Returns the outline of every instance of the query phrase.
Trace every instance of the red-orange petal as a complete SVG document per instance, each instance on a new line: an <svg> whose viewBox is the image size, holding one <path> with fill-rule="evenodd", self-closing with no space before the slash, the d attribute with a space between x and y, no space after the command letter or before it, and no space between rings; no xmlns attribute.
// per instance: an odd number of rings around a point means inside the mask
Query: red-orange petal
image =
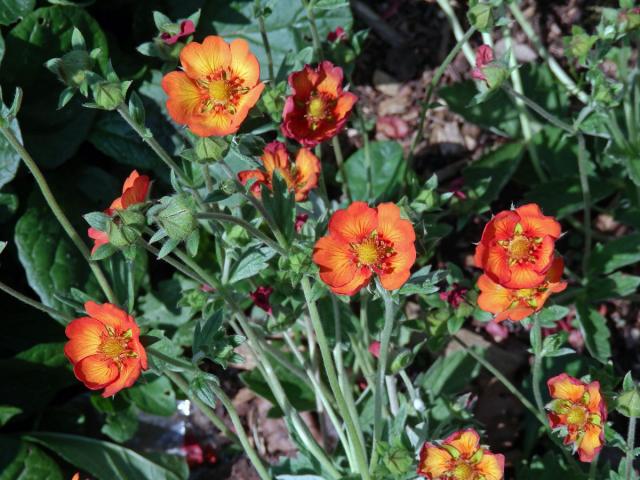
<svg viewBox="0 0 640 480"><path fill-rule="evenodd" d="M353 281L359 271L353 260L353 255L347 243L331 236L326 236L321 238L316 242L313 253L313 261L319 266L321 279L330 287L335 288L344 286Z"/></svg>
<svg viewBox="0 0 640 480"><path fill-rule="evenodd" d="M328 225L328 229L330 233L350 243L359 243L364 239L369 237L376 229L378 225L377 214L376 210L370 207L365 202L357 201L350 204L347 208L336 211L331 218Z"/></svg>
<svg viewBox="0 0 640 480"><path fill-rule="evenodd" d="M480 436L474 429L465 429L454 433L445 439L444 443L453 447L465 458L470 458L478 451L480 444Z"/></svg>
<svg viewBox="0 0 640 480"><path fill-rule="evenodd" d="M117 364L111 359L101 354L97 354L91 356L85 357L74 365L74 372L77 378L84 383L87 388L94 390L103 388L114 381L118 376L119 372Z"/></svg>
<svg viewBox="0 0 640 480"><path fill-rule="evenodd" d="M191 121L192 117L198 113L201 103L201 99L200 92L195 82L183 72L174 71L165 75L162 80L161 85L168 97L166 102L166 106L169 114L174 121L180 124L187 124Z"/></svg>
<svg viewBox="0 0 640 480"><path fill-rule="evenodd" d="M139 377L141 372L141 368L139 359L133 358L127 358L122 363L120 368L118 377L111 383L107 385L102 395L105 398L114 395L121 390L129 387L133 385Z"/></svg>
<svg viewBox="0 0 640 480"><path fill-rule="evenodd" d="M408 220L401 218L401 212L399 207L393 203L383 203L377 206L378 220L377 233L386 240L391 241L396 246L413 244L415 241L415 232L412 223Z"/></svg>
<svg viewBox="0 0 640 480"><path fill-rule="evenodd" d="M450 463L453 458L449 452L443 448L434 445L430 443L425 443L422 448L420 454L420 459L417 470L417 473L425 477L430 480L436 480L438 479L448 472Z"/></svg>
<svg viewBox="0 0 640 480"><path fill-rule="evenodd" d="M253 86L259 81L260 73L260 67L257 58L249 50L249 45L247 41L243 39L235 39L230 43L231 63L231 70L239 77L243 80L245 86Z"/></svg>
<svg viewBox="0 0 640 480"><path fill-rule="evenodd" d="M475 469L481 476L485 480L502 480L504 476L504 455L500 454L493 454L485 451L480 461L476 465Z"/></svg>
<svg viewBox="0 0 640 480"><path fill-rule="evenodd" d="M296 182L295 186L296 194L296 200L301 201L306 200L309 191L317 187L321 166L320 161L316 155L310 150L306 148L300 148L296 155L295 165L296 169Z"/></svg>
<svg viewBox="0 0 640 480"><path fill-rule="evenodd" d="M218 70L230 66L232 60L230 46L220 36L207 36L201 44L194 41L187 44L182 50L180 54L180 60L183 68L187 75L194 79L206 77L207 75L215 73Z"/></svg>
<svg viewBox="0 0 640 480"><path fill-rule="evenodd" d="M549 390L550 396L555 399L568 400L575 403L580 402L585 392L585 384L581 381L564 373L551 378L546 382Z"/></svg>
<svg viewBox="0 0 640 480"><path fill-rule="evenodd" d="M65 329L65 334L69 340L64 347L64 352L67 357L72 363L76 363L84 358L98 353L99 348L102 342L102 335L108 333L104 324L93 318L89 317L82 317L74 320L67 325Z"/></svg>
<svg viewBox="0 0 640 480"><path fill-rule="evenodd" d="M478 307L484 311L491 313L495 315L507 311L511 303L511 296L509 290L493 281L488 275L484 274L479 277L477 284L480 291L477 301Z"/></svg>
<svg viewBox="0 0 640 480"><path fill-rule="evenodd" d="M99 304L93 301L89 301L84 304L85 310L89 316L95 318L106 326L110 327L119 332L123 332L131 328L134 334L139 334L139 330L133 318L123 310L114 305L109 303Z"/></svg>

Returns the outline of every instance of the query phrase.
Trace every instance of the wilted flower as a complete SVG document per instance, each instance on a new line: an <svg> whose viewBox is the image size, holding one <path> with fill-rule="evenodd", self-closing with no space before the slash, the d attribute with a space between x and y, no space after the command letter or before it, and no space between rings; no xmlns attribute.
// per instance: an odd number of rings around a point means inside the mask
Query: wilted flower
<svg viewBox="0 0 640 480"><path fill-rule="evenodd" d="M237 39L228 44L219 36L207 36L203 43L189 42L180 53L180 59L183 70L168 73L162 80L162 87L168 96L167 108L170 115L178 124L186 124L193 133L202 137L213 136L222 136L235 133L259 98L265 85L259 81L260 69L256 57L250 52L248 43L242 39Z"/></svg>
<svg viewBox="0 0 640 480"><path fill-rule="evenodd" d="M320 268L320 277L335 294L352 295L369 283L373 274L378 274L383 287L388 290L394 290L399 288L409 279L410 269L416 260L415 233L411 222L400 217L400 209L393 203L384 203L373 209L363 202L353 202L348 208L336 211L330 219L328 227L329 234L319 239L314 247L313 260Z"/></svg>
<svg viewBox="0 0 640 480"><path fill-rule="evenodd" d="M564 267L564 263L561 257L556 257L547 273L543 283L533 288L509 289L495 282L486 274L481 275L477 284L480 290L480 294L477 300L478 306L483 310L494 314L496 323L509 319L513 321L519 321L531 315L542 308L551 294L561 292L566 288L567 284L561 280Z"/></svg>
<svg viewBox="0 0 640 480"><path fill-rule="evenodd" d="M344 126L357 99L353 93L343 91L343 70L328 61L324 61L315 69L307 65L302 70L292 73L289 77L288 82L292 92L286 100L283 114L282 133L287 137L295 139L304 146L311 147L338 134Z"/></svg>
<svg viewBox="0 0 640 480"><path fill-rule="evenodd" d="M545 281L545 276L551 265L554 258L555 241L561 236L561 225L552 217L543 215L538 204L528 204L513 210L500 212L487 223L475 252L475 265L483 269L485 274L493 281L507 288L514 289L525 289L537 287Z"/></svg>
<svg viewBox="0 0 640 480"><path fill-rule="evenodd" d="M179 27L179 32L172 34L168 32L162 32L160 37L163 42L168 45L172 45L176 43L180 38L187 37L195 32L195 25L193 21L189 19L180 22Z"/></svg>
<svg viewBox="0 0 640 480"><path fill-rule="evenodd" d="M259 286L257 289L249 294L255 305L271 315L272 311L272 308L269 302L269 298L273 291L273 287L263 286Z"/></svg>
<svg viewBox="0 0 640 480"><path fill-rule="evenodd" d="M604 445L604 426L607 416L607 408L600 391L600 385L598 381L587 383L563 373L546 381L552 400L547 407L549 411L548 416L551 428L564 436L564 444L573 446L574 450L578 452L579 457L582 462L591 462Z"/></svg>
<svg viewBox="0 0 640 480"><path fill-rule="evenodd" d="M488 45L482 45L476 49L476 67L472 69L472 77L477 80L486 81L486 77L482 71L482 68L494 61L494 55L493 50Z"/></svg>
<svg viewBox="0 0 640 480"><path fill-rule="evenodd" d="M148 176L139 174L137 170L134 170L125 181L122 188L122 195L114 200L108 209L104 213L109 216L113 216L116 210L124 210L133 205L144 202L147 196L150 184L150 180ZM109 243L109 238L108 233L92 227L88 229L88 235L94 242L92 249L92 254L102 245Z"/></svg>
<svg viewBox="0 0 640 480"><path fill-rule="evenodd" d="M73 363L75 376L91 390L104 389L102 396L106 398L134 384L141 372L147 368L147 356L144 348L139 340L140 331L134 319L124 311L110 303L100 304L90 301L84 304L88 316L77 318L67 325L65 333L69 339L64 348L65 355Z"/></svg>
<svg viewBox="0 0 640 480"><path fill-rule="evenodd" d="M464 297L468 291L468 289L460 286L458 283L454 283L448 291L440 292L439 296L441 300L445 301L450 304L454 308L458 308L463 301L464 301Z"/></svg>
<svg viewBox="0 0 640 480"><path fill-rule="evenodd" d="M466 429L454 433L441 442L434 443L426 442L420 451L420 459L417 473L425 477L429 480L502 480L504 475L504 456L500 454L493 454L487 448L480 446L480 437L474 429Z"/></svg>
<svg viewBox="0 0 640 480"><path fill-rule="evenodd" d="M282 142L274 141L265 147L261 160L265 170L249 170L238 172L238 178L244 186L251 180L255 180L251 187L251 191L254 195L260 197L262 184L271 189L273 176L277 170L286 182L289 189L295 192L295 200L304 201L308 196L309 191L317 187L319 175L321 169L320 160L309 149L301 148L296 155L295 163L291 164L286 147Z"/></svg>

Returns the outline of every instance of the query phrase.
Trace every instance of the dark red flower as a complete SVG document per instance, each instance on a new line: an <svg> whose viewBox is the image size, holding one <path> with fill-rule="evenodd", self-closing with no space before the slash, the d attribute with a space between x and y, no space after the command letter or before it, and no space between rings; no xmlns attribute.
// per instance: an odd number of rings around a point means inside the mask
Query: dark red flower
<svg viewBox="0 0 640 480"><path fill-rule="evenodd" d="M340 41L344 42L347 41L347 35L343 27L339 26L335 30L328 33L327 35L327 39L328 41L333 43L334 42Z"/></svg>
<svg viewBox="0 0 640 480"><path fill-rule="evenodd" d="M195 25L193 21L189 20L185 20L180 23L180 32L173 35L169 33L165 32L161 33L160 37L163 42L168 45L172 45L176 43L180 38L187 37L195 32Z"/></svg>
<svg viewBox="0 0 640 480"><path fill-rule="evenodd" d="M272 312L272 308L269 302L269 298L273 291L273 287L260 286L254 291L249 294L255 305L263 310L269 314L273 313Z"/></svg>
<svg viewBox="0 0 640 480"><path fill-rule="evenodd" d="M295 229L297 233L301 232L304 225L308 219L309 215L307 214L297 214L295 220Z"/></svg>
<svg viewBox="0 0 640 480"><path fill-rule="evenodd" d="M454 308L458 308L463 301L464 301L464 297L468 290L468 289L460 286L456 283L453 283L451 289L446 291L440 292L439 296L442 300L447 302Z"/></svg>
<svg viewBox="0 0 640 480"><path fill-rule="evenodd" d="M482 68L488 64L494 61L494 55L493 51L489 46L485 45L481 45L476 51L476 67L472 71L472 77L477 80L485 81L486 77L482 71Z"/></svg>
<svg viewBox="0 0 640 480"><path fill-rule="evenodd" d="M378 358L380 353L380 347L381 345L379 341L374 341L369 345L368 349L369 353L371 353L374 357Z"/></svg>
<svg viewBox="0 0 640 480"><path fill-rule="evenodd" d="M315 68L307 65L300 71L294 72L289 76L288 81L292 94L286 99L281 130L286 137L295 139L305 147L312 147L338 134L344 126L357 99L355 94L343 91L343 72L341 68L333 65L330 61L324 61Z"/></svg>

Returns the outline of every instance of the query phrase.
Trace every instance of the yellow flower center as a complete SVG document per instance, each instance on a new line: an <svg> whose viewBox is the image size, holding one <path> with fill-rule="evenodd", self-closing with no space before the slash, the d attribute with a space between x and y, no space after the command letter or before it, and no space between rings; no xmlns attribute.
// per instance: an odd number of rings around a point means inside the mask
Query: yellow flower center
<svg viewBox="0 0 640 480"><path fill-rule="evenodd" d="M368 265L372 265L378 262L380 254L379 250L374 237L372 237L355 247L358 259L362 264Z"/></svg>
<svg viewBox="0 0 640 480"><path fill-rule="evenodd" d="M129 348L129 342L132 337L132 331L128 330L124 333L118 336L112 329L108 329L109 333L108 336L103 337L99 350L100 352L114 360L119 360L124 356L131 357L135 357L136 353Z"/></svg>
<svg viewBox="0 0 640 480"><path fill-rule="evenodd" d="M316 121L324 119L326 107L323 99L319 97L314 97L309 103L307 109L308 115L312 120Z"/></svg>
<svg viewBox="0 0 640 480"><path fill-rule="evenodd" d="M530 240L526 236L518 235L513 238L510 242L508 248L509 255L512 259L517 261L522 260L528 257L530 253L530 248L531 244Z"/></svg>
<svg viewBox="0 0 640 480"><path fill-rule="evenodd" d="M392 256L396 254L392 243L378 236L376 232L359 243L355 243L351 244L351 248L355 255L355 261L358 267L368 267L380 271L390 272L392 268L389 262Z"/></svg>
<svg viewBox="0 0 640 480"><path fill-rule="evenodd" d="M568 410L567 417L567 423L573 425L583 425L586 421L588 417L587 413L583 407L576 405Z"/></svg>
<svg viewBox="0 0 640 480"><path fill-rule="evenodd" d="M232 88L225 79L219 79L210 82L208 88L209 97L215 102L223 104L226 104L229 100L232 93Z"/></svg>
<svg viewBox="0 0 640 480"><path fill-rule="evenodd" d="M474 468L466 462L462 462L455 466L452 473L455 480L472 480L474 477Z"/></svg>

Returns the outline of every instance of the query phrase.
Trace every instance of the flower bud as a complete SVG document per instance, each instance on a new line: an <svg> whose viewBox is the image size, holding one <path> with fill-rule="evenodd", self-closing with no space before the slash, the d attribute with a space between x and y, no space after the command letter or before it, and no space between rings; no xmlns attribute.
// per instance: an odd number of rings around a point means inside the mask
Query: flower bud
<svg viewBox="0 0 640 480"><path fill-rule="evenodd" d="M197 225L197 223L190 199L184 195L178 195L171 197L166 197L161 200L164 207L157 214L157 220L160 225L166 232L169 238L179 241L186 240L189 235L193 232Z"/></svg>
<svg viewBox="0 0 640 480"><path fill-rule="evenodd" d="M114 110L125 101L126 93L131 83L130 81L120 82L109 82L105 81L94 84L92 87L94 98L95 106L105 110Z"/></svg>
<svg viewBox="0 0 640 480"><path fill-rule="evenodd" d="M77 88L85 82L87 72L91 71L94 65L94 61L86 50L71 50L60 58L54 58L46 62L45 66L58 77L61 82L71 87Z"/></svg>

